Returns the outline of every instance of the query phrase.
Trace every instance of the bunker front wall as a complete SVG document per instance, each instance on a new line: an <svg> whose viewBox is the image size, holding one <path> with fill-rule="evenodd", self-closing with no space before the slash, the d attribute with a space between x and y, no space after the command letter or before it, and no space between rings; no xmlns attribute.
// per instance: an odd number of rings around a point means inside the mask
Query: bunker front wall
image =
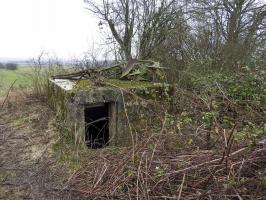
<svg viewBox="0 0 266 200"><path fill-rule="evenodd" d="M159 108L163 103L170 101L171 91L172 91L171 87L164 85L152 87L126 88L128 89L119 88L101 87L91 88L87 90L71 91L66 91L55 84L50 82L49 85L49 103L56 112L59 119L64 120L67 127L75 133L76 140L85 141L85 108L98 103L109 103L109 139L109 144L116 146L126 146L131 144L132 138L137 139L136 131L137 132L143 129L150 123L155 123L155 117L157 110L159 113Z"/></svg>

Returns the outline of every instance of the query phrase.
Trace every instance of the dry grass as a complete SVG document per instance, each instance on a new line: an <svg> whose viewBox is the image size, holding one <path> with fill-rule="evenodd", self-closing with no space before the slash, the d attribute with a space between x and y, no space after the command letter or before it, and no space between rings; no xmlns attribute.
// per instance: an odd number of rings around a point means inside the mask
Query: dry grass
<svg viewBox="0 0 266 200"><path fill-rule="evenodd" d="M90 199L98 198L103 199L266 199L266 193L266 147L265 136L248 139L237 140L237 135L240 128L239 124L244 118L260 125L264 123L264 117L254 109L240 107L225 98L223 108L234 107L237 116L232 116L234 125L229 128L224 128L217 117L210 127L202 124L200 120L193 124L186 125L181 131L176 129L169 121L168 114L163 110L158 110L158 107L143 103L142 105L149 108L150 113L157 112L150 121L159 123L149 123L148 127L139 131L132 126L134 142L134 146L115 149L111 147L98 150L90 150L81 164L81 168L70 177L66 189ZM184 109L188 112L192 112L194 116L199 116L199 112L204 111L206 106L201 97L188 93L179 99L177 109ZM178 115L173 115L173 122L178 122ZM231 116L231 112L227 111L223 115ZM186 98L188 94L193 98ZM210 138L205 136L211 134ZM167 105L161 107L167 108Z"/></svg>
<svg viewBox="0 0 266 200"><path fill-rule="evenodd" d="M243 199L251 198L262 199L266 198L265 186L262 185L265 180L266 154L266 144L262 143L251 148L247 146L235 146L227 156L223 160L223 155L224 149L220 146L221 150L205 150L191 151L180 153L174 151L170 152L165 150L160 139L153 138L147 143L143 143L135 146L134 159L132 161L132 148L127 148L115 153L108 150L103 150L92 155L88 155L84 168L73 175L69 181L68 185L68 189L82 194L86 197L93 198L99 197L109 199L209 199L221 199L226 198L230 199L240 197ZM148 144L152 144L154 148L148 148Z"/></svg>
<svg viewBox="0 0 266 200"><path fill-rule="evenodd" d="M231 116L234 123L231 127L224 128L218 116L209 127L200 120L200 113L208 108L203 98L195 94L183 91L182 96L176 99L176 106L170 105L160 106L164 108L176 107L175 113L168 113L161 109L152 102L141 99L144 110L148 109L152 116L148 121L146 128L139 130L132 124L132 130L134 146L121 148L107 147L103 149L91 150L77 154L73 149L73 145L66 143L60 143L62 155L68 155L65 159L54 163L54 167L49 173L52 177L58 180L62 178L62 170L54 170L59 166L63 166L62 169L67 172L68 177L64 178L64 184L55 186L53 181L48 193L55 190L76 195L82 199L262 199L266 198L266 147L265 136L257 137L253 140L237 140L237 134L240 127L239 123L246 118L259 126L265 122L264 116L254 108L241 107L226 99L223 100L223 115ZM16 92L12 94L4 108L17 108L21 105L36 106L28 97ZM180 129L173 125L181 121L180 114L183 110L196 116L195 123L187 124ZM35 126L44 129L48 128L41 125L41 120L35 120ZM72 158L77 159L74 167L70 170ZM237 115L233 115L229 109L233 108ZM211 133L211 138L207 141L207 133ZM27 110L28 114L31 115L32 110ZM58 154L55 150L52 154ZM68 196L71 200L74 196Z"/></svg>

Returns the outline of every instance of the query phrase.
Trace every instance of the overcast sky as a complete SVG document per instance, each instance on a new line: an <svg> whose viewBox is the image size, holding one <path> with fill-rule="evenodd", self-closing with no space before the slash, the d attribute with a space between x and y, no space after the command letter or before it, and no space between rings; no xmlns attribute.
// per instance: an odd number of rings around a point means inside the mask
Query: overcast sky
<svg viewBox="0 0 266 200"><path fill-rule="evenodd" d="M58 57L66 59L79 56L84 52L92 48L93 42L95 47L96 46L101 43L97 21L85 8L85 5L82 0L0 0L0 58L32 58L39 54L43 50L57 55Z"/></svg>
<svg viewBox="0 0 266 200"><path fill-rule="evenodd" d="M56 54L59 58L70 59L74 57L80 57L85 52L92 49L93 43L95 48L98 48L102 42L97 24L98 20L94 17L85 9L85 5L82 0L0 0L0 58L18 58L26 59L36 57L42 51L50 52L52 54Z"/></svg>

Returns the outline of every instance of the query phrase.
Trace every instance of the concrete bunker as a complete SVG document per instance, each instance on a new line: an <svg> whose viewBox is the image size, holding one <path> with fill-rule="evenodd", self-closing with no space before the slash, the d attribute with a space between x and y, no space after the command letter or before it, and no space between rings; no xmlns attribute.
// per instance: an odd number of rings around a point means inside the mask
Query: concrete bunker
<svg viewBox="0 0 266 200"><path fill-rule="evenodd" d="M129 123L140 125L140 119L142 115L139 113L140 107L137 98L133 98L132 94L137 94L134 96L139 96L146 99L153 99L156 101L167 100L169 97L169 84L151 80L143 81L139 80L135 80L136 73L131 75L135 77L133 81L124 76L122 79L118 77L111 77L108 73L108 77L98 81L95 78L104 76L93 70L88 72L88 70L72 74L56 76L49 79L48 90L48 101L51 106L56 112L57 116L64 122L66 126L75 136L75 143L80 142L84 143L89 148L102 148L108 146L127 146L131 144L132 138L129 127ZM151 66L148 70L161 70L161 68ZM145 115L147 110L143 110L143 115Z"/></svg>
<svg viewBox="0 0 266 200"><path fill-rule="evenodd" d="M127 146L131 144L132 139L129 127L128 120L129 120L131 124L140 125L141 116L145 118L149 118L145 110L142 111L143 116L139 113L142 107L138 104L137 97L132 96L133 93L142 98L158 101L167 100L167 96L166 93L169 92L169 85L161 83L135 81L105 80L107 85L99 86L95 86L91 84L89 80L85 80L77 81L50 79L49 84L49 97L48 99L49 103L54 109L61 120L65 122L65 126L75 135L75 141L82 141L89 149L102 148L108 146ZM129 91L128 93L124 91Z"/></svg>

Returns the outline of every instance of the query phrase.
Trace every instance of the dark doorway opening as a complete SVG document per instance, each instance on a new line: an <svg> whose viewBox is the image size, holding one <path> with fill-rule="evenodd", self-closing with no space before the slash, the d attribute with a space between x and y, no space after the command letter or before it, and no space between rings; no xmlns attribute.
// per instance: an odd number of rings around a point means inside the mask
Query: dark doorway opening
<svg viewBox="0 0 266 200"><path fill-rule="evenodd" d="M101 148L108 145L109 137L109 118L108 107L109 109L108 103L102 103L104 104L99 104L88 106L90 107L85 108L85 123L86 127L85 128L86 132L85 139L87 146L90 148L96 149L97 148Z"/></svg>

